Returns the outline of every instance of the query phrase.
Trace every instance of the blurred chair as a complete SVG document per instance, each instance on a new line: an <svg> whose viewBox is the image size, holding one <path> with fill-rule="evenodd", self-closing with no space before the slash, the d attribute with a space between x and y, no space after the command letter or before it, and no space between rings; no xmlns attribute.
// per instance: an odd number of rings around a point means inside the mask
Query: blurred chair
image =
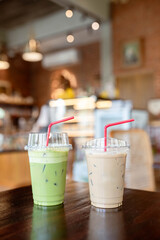
<svg viewBox="0 0 160 240"><path fill-rule="evenodd" d="M130 149L127 155L126 167L125 180L125 187L129 188L138 189L144 190L155 191L155 185L153 165L153 158L151 145L148 133L141 129L131 129L129 130L115 130L111 131L110 136L114 138L121 139L125 140L130 145Z"/></svg>

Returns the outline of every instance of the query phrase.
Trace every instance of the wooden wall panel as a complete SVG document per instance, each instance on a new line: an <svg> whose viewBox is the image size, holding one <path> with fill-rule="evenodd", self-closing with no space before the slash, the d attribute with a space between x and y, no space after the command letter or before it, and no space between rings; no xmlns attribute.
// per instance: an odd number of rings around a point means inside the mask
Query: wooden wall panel
<svg viewBox="0 0 160 240"><path fill-rule="evenodd" d="M149 74L132 75L126 76L122 76L117 78L117 87L119 88L120 92L120 98L128 100L128 99L132 100L133 104L133 108L138 109L147 109L147 104L149 99L155 97L154 88L153 80L154 82L153 74L149 73Z"/></svg>

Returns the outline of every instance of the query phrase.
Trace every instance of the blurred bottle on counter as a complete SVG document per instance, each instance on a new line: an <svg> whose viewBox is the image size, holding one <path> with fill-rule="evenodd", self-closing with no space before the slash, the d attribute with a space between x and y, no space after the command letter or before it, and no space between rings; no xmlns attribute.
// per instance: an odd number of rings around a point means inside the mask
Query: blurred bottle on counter
<svg viewBox="0 0 160 240"><path fill-rule="evenodd" d="M2 108L0 108L0 133L6 134L10 134L13 133L14 128L13 127L10 114L7 110L5 110Z"/></svg>
<svg viewBox="0 0 160 240"><path fill-rule="evenodd" d="M110 82L108 82L104 88L105 89L101 91L99 95L100 98L107 99L118 99L120 95L119 89L116 87L115 87L114 83Z"/></svg>
<svg viewBox="0 0 160 240"><path fill-rule="evenodd" d="M71 86L70 81L63 76L61 76L61 80L62 84L61 88L56 89L54 93L54 98L57 99L70 99L75 98L75 93L73 88L71 88Z"/></svg>

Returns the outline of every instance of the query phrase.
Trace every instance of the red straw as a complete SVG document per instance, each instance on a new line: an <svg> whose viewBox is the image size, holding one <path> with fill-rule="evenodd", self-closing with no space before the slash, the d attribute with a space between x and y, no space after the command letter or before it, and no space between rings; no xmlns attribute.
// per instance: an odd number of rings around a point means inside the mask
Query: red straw
<svg viewBox="0 0 160 240"><path fill-rule="evenodd" d="M107 143L107 128L113 126L121 124L128 123L134 121L134 119L131 119L127 120L121 121L114 123L112 123L105 125L104 130L104 141L105 139L104 144L104 151L106 151Z"/></svg>
<svg viewBox="0 0 160 240"><path fill-rule="evenodd" d="M69 120L74 119L73 115L72 117L70 117L57 121L50 123L48 127L47 137L46 146L48 146L50 133L52 125L53 125L64 122Z"/></svg>

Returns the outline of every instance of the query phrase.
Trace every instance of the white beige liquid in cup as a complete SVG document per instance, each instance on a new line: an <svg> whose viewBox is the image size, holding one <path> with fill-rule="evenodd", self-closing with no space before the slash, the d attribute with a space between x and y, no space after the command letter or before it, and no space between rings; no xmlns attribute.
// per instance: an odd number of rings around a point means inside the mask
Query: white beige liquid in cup
<svg viewBox="0 0 160 240"><path fill-rule="evenodd" d="M101 208L114 208L118 207L122 205L124 188L124 177L125 171L126 153L119 153L115 154L107 152L100 152L88 151L86 150L87 163L88 167L89 186L91 203L93 206Z"/></svg>

